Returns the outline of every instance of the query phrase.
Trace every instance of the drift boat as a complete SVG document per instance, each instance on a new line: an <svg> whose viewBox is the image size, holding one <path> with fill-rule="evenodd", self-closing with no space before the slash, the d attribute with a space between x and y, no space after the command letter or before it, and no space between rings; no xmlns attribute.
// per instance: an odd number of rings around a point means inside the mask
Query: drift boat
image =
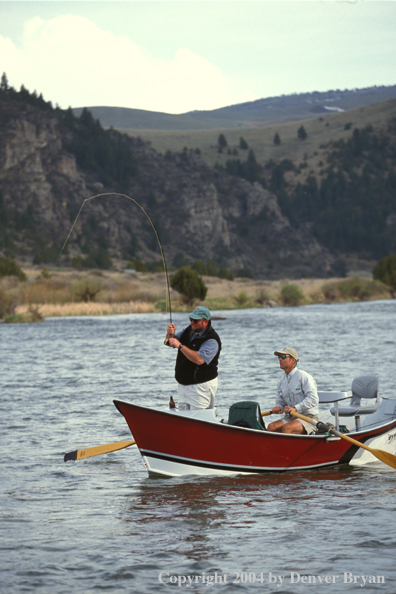
<svg viewBox="0 0 396 594"><path fill-rule="evenodd" d="M320 468L343 464L362 465L377 461L375 455L353 443L329 432L319 432L309 435L293 435L269 432L258 423L249 425L243 419L236 425L217 417L215 409L197 410L192 411L172 409L165 411L156 410L119 400L113 400L114 404L125 419L140 451L149 476L220 475L261 473ZM335 429L334 433L343 432L354 440L371 448L378 448L392 455L396 453L396 399L379 398L378 389L379 382L377 376L363 376L355 379L350 392L319 392L319 402L333 407L320 414L321 421L331 424ZM339 423L343 417L349 417L355 426L349 431ZM361 399L376 399L373 405L364 407L361 403Z"/></svg>

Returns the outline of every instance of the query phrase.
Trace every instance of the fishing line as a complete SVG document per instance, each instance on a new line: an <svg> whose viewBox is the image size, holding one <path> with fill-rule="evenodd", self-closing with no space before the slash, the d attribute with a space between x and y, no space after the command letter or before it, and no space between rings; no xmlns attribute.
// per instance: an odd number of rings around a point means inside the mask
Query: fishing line
<svg viewBox="0 0 396 594"><path fill-rule="evenodd" d="M96 198L106 196L118 196L126 198L136 204L141 209L148 219L154 231L160 248L164 269L167 290L166 299L166 308L169 312L170 320L172 324L171 298L170 297L170 287L166 261L162 245L156 228L151 218L145 209L133 198L125 194L114 192L107 193L103 193L95 195L85 199L82 204L75 220L72 226L53 267L57 266L59 260L63 252L76 224L85 204L90 201Z"/></svg>

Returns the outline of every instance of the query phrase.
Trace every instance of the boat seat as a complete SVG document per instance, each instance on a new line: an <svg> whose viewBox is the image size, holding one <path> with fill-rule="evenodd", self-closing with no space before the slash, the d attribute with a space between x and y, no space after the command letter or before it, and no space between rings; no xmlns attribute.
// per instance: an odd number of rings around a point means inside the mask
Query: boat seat
<svg viewBox="0 0 396 594"><path fill-rule="evenodd" d="M352 397L349 406L338 407L338 415L346 417L355 417L356 426L356 430L360 430L360 415L365 415L372 414L377 411L380 405L379 392L379 377L372 375L356 377L352 383ZM361 401L362 398L369 399L376 399L372 406L362 406ZM335 406L330 410L331 414L335 414Z"/></svg>
<svg viewBox="0 0 396 594"><path fill-rule="evenodd" d="M231 425L253 429L265 431L266 429L262 416L259 403L255 401L242 401L232 404L229 410L228 424Z"/></svg>
<svg viewBox="0 0 396 594"><path fill-rule="evenodd" d="M338 406L340 401L352 398L352 392L350 391L343 392L329 391L318 391L319 403L324 404L331 403L335 403L330 412L335 416L335 425L337 430L339 430L339 415L338 410L339 410Z"/></svg>

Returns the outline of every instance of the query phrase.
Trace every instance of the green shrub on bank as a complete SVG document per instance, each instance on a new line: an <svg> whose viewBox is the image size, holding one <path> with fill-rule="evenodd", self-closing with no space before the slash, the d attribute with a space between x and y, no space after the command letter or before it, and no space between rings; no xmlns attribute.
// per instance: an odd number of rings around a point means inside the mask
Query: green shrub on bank
<svg viewBox="0 0 396 594"><path fill-rule="evenodd" d="M0 257L0 277L7 276L16 276L19 280L24 281L28 280L25 274L17 263L11 258L4 257Z"/></svg>
<svg viewBox="0 0 396 594"><path fill-rule="evenodd" d="M302 292L296 284L287 284L282 287L280 294L280 299L283 305L288 306L296 306L301 305L304 301L304 296Z"/></svg>
<svg viewBox="0 0 396 594"><path fill-rule="evenodd" d="M392 287L393 290L396 290L396 255L390 255L379 260L373 271L373 275L374 279L381 281L386 284Z"/></svg>
<svg viewBox="0 0 396 594"><path fill-rule="evenodd" d="M355 277L340 281L328 283L321 288L326 301L332 302L349 301L365 301L378 298L385 298L389 296L386 286L381 282L377 280L372 281L372 280Z"/></svg>
<svg viewBox="0 0 396 594"><path fill-rule="evenodd" d="M187 303L191 303L196 299L203 301L205 298L208 290L202 279L195 270L193 270L189 267L184 267L179 269L176 273L171 276L170 281L172 288L180 293L183 300Z"/></svg>
<svg viewBox="0 0 396 594"><path fill-rule="evenodd" d="M249 298L245 291L243 291L238 294L238 295L234 297L234 300L237 304L242 306L247 304L246 303L249 301Z"/></svg>
<svg viewBox="0 0 396 594"><path fill-rule="evenodd" d="M92 278L88 278L73 282L71 288L72 300L75 301L89 302L94 301L96 296L103 288L102 283Z"/></svg>

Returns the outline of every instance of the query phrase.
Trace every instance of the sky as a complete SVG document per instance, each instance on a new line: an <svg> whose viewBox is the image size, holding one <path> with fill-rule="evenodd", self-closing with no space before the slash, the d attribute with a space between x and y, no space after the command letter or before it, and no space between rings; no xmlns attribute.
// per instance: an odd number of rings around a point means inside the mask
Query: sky
<svg viewBox="0 0 396 594"><path fill-rule="evenodd" d="M30 92L34 91L61 108L89 106L118 106L177 114L195 110L209 110L229 105L285 94L396 84L396 0L224 0L58 1L54 0L0 1L0 73L5 71L10 85L19 90L22 83Z"/></svg>

